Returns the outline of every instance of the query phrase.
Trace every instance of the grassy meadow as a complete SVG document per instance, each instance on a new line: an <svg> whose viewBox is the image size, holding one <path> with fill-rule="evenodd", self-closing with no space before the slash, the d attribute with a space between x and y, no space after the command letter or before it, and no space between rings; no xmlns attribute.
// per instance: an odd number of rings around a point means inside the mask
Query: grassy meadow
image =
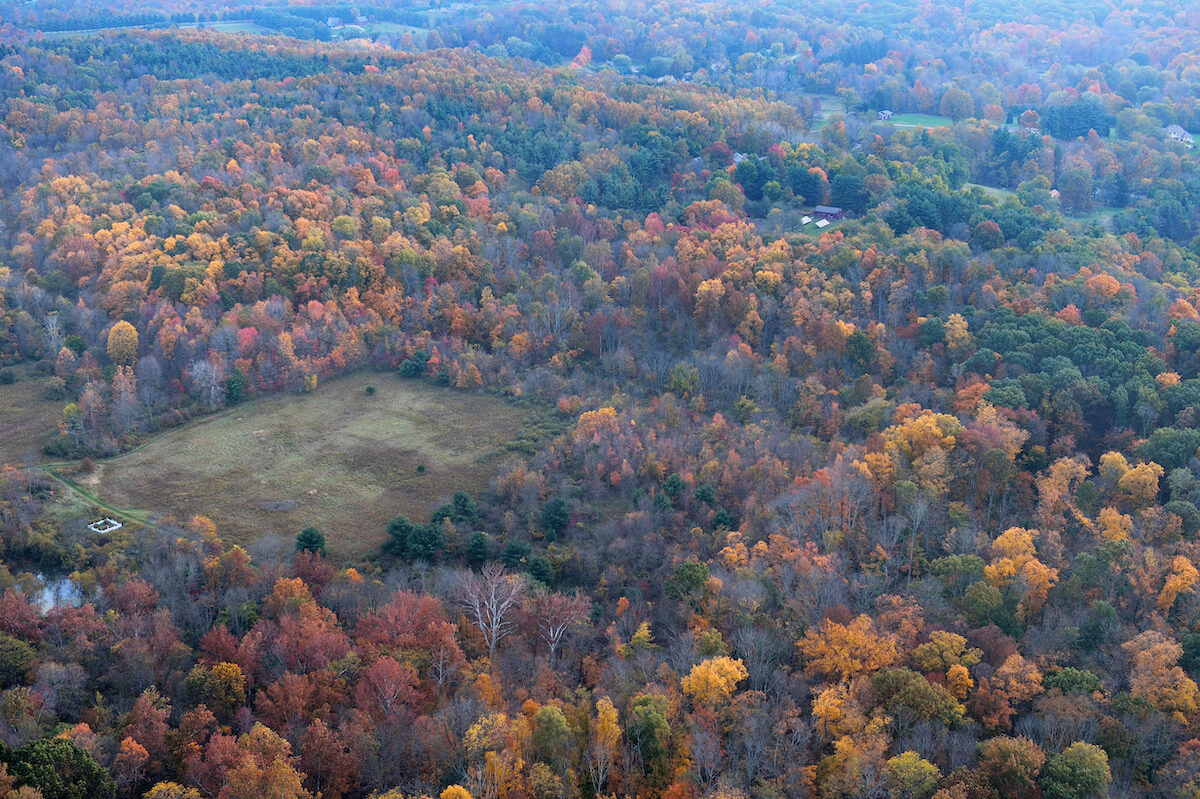
<svg viewBox="0 0 1200 799"><path fill-rule="evenodd" d="M888 122L898 127L923 127L930 128L950 126L954 122L948 117L928 114L912 113L895 114Z"/></svg>
<svg viewBox="0 0 1200 799"><path fill-rule="evenodd" d="M0 464L36 464L48 461L41 448L56 434L66 400L45 400L44 393L50 378L33 376L23 367L13 367L20 378L12 385L0 385Z"/></svg>
<svg viewBox="0 0 1200 799"><path fill-rule="evenodd" d="M245 545L271 535L289 543L301 529L314 525L326 534L331 557L346 559L362 556L385 540L387 522L400 512L423 522L439 502L460 489L477 497L519 440L549 434L544 426L532 431L534 412L494 397L465 393L379 373L363 372L328 382L313 393L256 400L152 438L148 443L120 457L96 463L93 473L75 478L82 488L113 507L186 521L196 514L211 517L223 539Z"/></svg>

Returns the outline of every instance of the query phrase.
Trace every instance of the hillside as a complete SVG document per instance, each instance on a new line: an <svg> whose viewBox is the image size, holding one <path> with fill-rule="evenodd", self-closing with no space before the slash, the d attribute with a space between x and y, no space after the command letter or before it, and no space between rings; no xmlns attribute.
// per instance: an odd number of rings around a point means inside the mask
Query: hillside
<svg viewBox="0 0 1200 799"><path fill-rule="evenodd" d="M185 798L866 797L974 799L1196 796L1200 778L1200 164L1185 135L1200 130L1200 17L1167 3L778 4L419 4L410 6L99 4L43 0L0 8L0 457L0 796ZM105 536L86 525L113 512L127 524ZM58 605L41 589L70 583Z"/></svg>

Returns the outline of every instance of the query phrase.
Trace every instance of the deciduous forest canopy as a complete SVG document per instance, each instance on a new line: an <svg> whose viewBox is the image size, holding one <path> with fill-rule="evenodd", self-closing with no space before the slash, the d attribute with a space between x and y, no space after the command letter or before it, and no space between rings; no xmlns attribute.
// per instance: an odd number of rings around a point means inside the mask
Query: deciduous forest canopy
<svg viewBox="0 0 1200 799"><path fill-rule="evenodd" d="M0 29L0 797L587 799L594 797L983 799L1200 796L1200 7L1180 2L710 2L198 3L179 0L2 0ZM106 535L87 530L100 517L122 523ZM421 410L389 411L407 395Z"/></svg>

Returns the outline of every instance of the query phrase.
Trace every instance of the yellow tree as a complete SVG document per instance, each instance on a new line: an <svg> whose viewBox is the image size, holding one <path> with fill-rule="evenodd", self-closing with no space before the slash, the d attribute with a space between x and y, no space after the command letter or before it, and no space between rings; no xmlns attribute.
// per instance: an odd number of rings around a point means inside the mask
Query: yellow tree
<svg viewBox="0 0 1200 799"><path fill-rule="evenodd" d="M1027 620L1040 611L1046 600L1050 588L1058 581L1058 571L1038 561L1034 540L1038 534L1035 530L1013 527L1001 534L992 544L993 559L985 568L985 578L996 588L1002 590L1012 586L1022 595L1018 605L1018 613Z"/></svg>
<svg viewBox="0 0 1200 799"><path fill-rule="evenodd" d="M1071 458L1061 458L1053 463L1037 480L1038 502L1037 521L1043 530L1062 530L1068 514L1082 522L1082 515L1076 506L1073 497L1077 488L1089 475L1090 462L1086 456L1081 455Z"/></svg>
<svg viewBox="0 0 1200 799"><path fill-rule="evenodd" d="M1037 667L1018 653L1014 653L1007 658L994 674L991 684L1003 691L1014 704L1027 702L1043 691L1043 675Z"/></svg>
<svg viewBox="0 0 1200 799"><path fill-rule="evenodd" d="M1200 574L1187 556L1179 555L1174 558L1163 588L1157 600L1158 609L1165 614L1169 612L1180 594L1193 592L1198 581L1200 583Z"/></svg>
<svg viewBox="0 0 1200 799"><path fill-rule="evenodd" d="M945 672L957 664L969 668L978 664L982 658L982 653L979 649L967 647L967 641L963 636L944 630L936 630L930 633L928 642L917 647L912 653L913 662L923 672Z"/></svg>
<svg viewBox="0 0 1200 799"><path fill-rule="evenodd" d="M899 508L908 516L909 535L907 560L911 573L917 556L917 543L923 534L922 525L930 503L940 502L953 475L950 457L964 428L955 416L920 409L915 403L899 406L894 415L895 424L883 431L884 450L901 479L887 486L896 490ZM872 473L877 479L884 476L867 457Z"/></svg>
<svg viewBox="0 0 1200 799"><path fill-rule="evenodd" d="M1125 456L1118 452L1108 452L1100 456L1098 468L1098 473L1102 486L1111 491L1116 489L1119 481L1131 468Z"/></svg>
<svg viewBox="0 0 1200 799"><path fill-rule="evenodd" d="M890 796L896 799L928 799L935 791L942 775L938 768L912 751L908 751L889 759L884 769L883 775L889 789Z"/></svg>
<svg viewBox="0 0 1200 799"><path fill-rule="evenodd" d="M946 342L952 351L957 352L965 351L970 344L971 338L965 318L960 313L952 313L944 324L944 331Z"/></svg>
<svg viewBox="0 0 1200 799"><path fill-rule="evenodd" d="M1181 724L1186 724L1189 717L1194 716L1200 708L1200 690L1177 664L1184 651L1176 641L1154 630L1148 630L1125 643L1122 648L1134 659L1130 677L1131 693L1136 698L1144 698L1160 710L1173 715Z"/></svg>
<svg viewBox="0 0 1200 799"><path fill-rule="evenodd" d="M947 414L935 413L927 409L914 416L910 413L915 406L903 406L896 411L897 423L882 432L886 448L911 464L935 449L948 453L953 450L963 427L956 417Z"/></svg>
<svg viewBox="0 0 1200 799"><path fill-rule="evenodd" d="M898 661L899 655L895 640L891 637L880 633L871 618L864 614L845 625L826 619L822 621L818 628L808 630L803 638L797 644L802 655L807 659L809 672L834 680L844 680L889 666Z"/></svg>
<svg viewBox="0 0 1200 799"><path fill-rule="evenodd" d="M841 797L875 795L876 791L883 787L883 769L889 744L887 729L892 720L884 715L871 721L859 736L842 736L834 742L832 754L821 760L816 769L816 795L822 799L837 799Z"/></svg>
<svg viewBox="0 0 1200 799"><path fill-rule="evenodd" d="M950 667L946 674L946 686L948 691L957 699L961 701L966 699L970 692L974 687L974 683L967 668L959 663Z"/></svg>
<svg viewBox="0 0 1200 799"><path fill-rule="evenodd" d="M861 676L847 682L840 682L829 686L816 695L812 704L812 714L816 720L818 730L832 741L845 736L858 737L867 727L871 720L867 712L876 702L869 678Z"/></svg>
<svg viewBox="0 0 1200 799"><path fill-rule="evenodd" d="M748 672L741 659L732 659L725 655L705 660L693 667L688 675L682 679L681 684L683 690L693 701L696 705L712 709L729 701L736 689L737 684L748 677Z"/></svg>
<svg viewBox="0 0 1200 799"><path fill-rule="evenodd" d="M1100 510L1097 520L1098 530L1102 539L1109 541L1124 541L1129 540L1132 529L1132 520L1129 515L1120 513L1116 508L1106 507Z"/></svg>
<svg viewBox="0 0 1200 799"><path fill-rule="evenodd" d="M109 331L107 339L107 350L110 360L116 365L132 365L136 360L138 355L139 339L137 329L127 321L120 320Z"/></svg>
<svg viewBox="0 0 1200 799"><path fill-rule="evenodd" d="M145 799L202 799L202 796L198 790L186 787L173 782L160 782L155 785L144 795Z"/></svg>
<svg viewBox="0 0 1200 799"><path fill-rule="evenodd" d="M463 739L463 749L470 763L466 770L467 786L472 796L478 799L499 799L507 795L516 785L525 766L524 761L515 753L522 749L522 740L528 742L528 729L521 716L513 719L502 713L492 713L482 717L468 729Z"/></svg>
<svg viewBox="0 0 1200 799"><path fill-rule="evenodd" d="M489 751L485 753L483 763L470 767L467 772L469 781L474 789L471 794L482 799L501 799L509 794L517 785L524 765L523 760L507 752L501 753Z"/></svg>
<svg viewBox="0 0 1200 799"><path fill-rule="evenodd" d="M252 730L239 738L237 744L242 753L241 760L226 773L226 781L219 794L218 799L312 799L302 785L303 775L294 767L290 743L262 724L255 724Z"/></svg>
<svg viewBox="0 0 1200 799"><path fill-rule="evenodd" d="M1145 507L1155 500L1159 491L1159 481L1164 473L1163 467L1156 463L1142 463L1126 472L1118 481L1118 489L1121 494L1132 507L1137 508Z"/></svg>
<svg viewBox="0 0 1200 799"><path fill-rule="evenodd" d="M596 702L596 717L590 725L586 760L590 778L596 794L600 795L616 761L619 750L621 732L616 708L608 697L603 697Z"/></svg>

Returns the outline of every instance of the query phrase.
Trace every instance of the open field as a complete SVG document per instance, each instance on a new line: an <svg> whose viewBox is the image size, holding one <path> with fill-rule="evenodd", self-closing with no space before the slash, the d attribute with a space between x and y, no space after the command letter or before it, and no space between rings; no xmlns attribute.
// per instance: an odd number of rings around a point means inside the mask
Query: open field
<svg viewBox="0 0 1200 799"><path fill-rule="evenodd" d="M368 33L389 34L398 34L411 33L414 37L419 39L428 35L429 29L399 23L387 22L371 22L366 24L365 29Z"/></svg>
<svg viewBox="0 0 1200 799"><path fill-rule="evenodd" d="M987 193L992 195L1001 202L1009 198L1014 198L1017 196L1016 192L1001 188L988 186L983 184L973 183L968 182L964 184L964 188L978 188Z"/></svg>
<svg viewBox="0 0 1200 799"><path fill-rule="evenodd" d="M181 24L177 26L182 29L190 29L201 28L218 32L229 33L271 34L273 31L249 20L235 20L229 21L206 22L201 24L193 23Z"/></svg>
<svg viewBox="0 0 1200 799"><path fill-rule="evenodd" d="M249 20L230 20L226 21L212 21L201 23L181 23L146 25L121 25L108 27L64 30L58 31L42 31L42 37L52 39L101 34L116 31L161 30L174 29L194 29L201 28L218 32L237 33L270 34L274 32Z"/></svg>
<svg viewBox="0 0 1200 799"><path fill-rule="evenodd" d="M66 401L48 401L42 395L50 378L30 376L23 368L15 367L20 379L13 385L0 385L0 464L31 464L44 462L49 459L42 454L42 447L54 435Z"/></svg>
<svg viewBox="0 0 1200 799"><path fill-rule="evenodd" d="M813 117L811 128L814 132L823 127L831 115L844 113L844 103L842 99L833 94L807 93L802 96L820 101L820 111Z"/></svg>
<svg viewBox="0 0 1200 799"><path fill-rule="evenodd" d="M327 383L311 394L261 399L153 438L145 445L118 458L97 463L93 474L79 477L80 486L111 506L186 520L197 513L212 518L225 541L244 544L273 535L290 542L301 529L314 525L326 534L331 558L346 559L362 556L386 539L386 523L400 512L422 522L439 502L460 489L477 497L505 458L508 444L524 433L532 412L493 397L463 393L381 373L362 372ZM374 396L366 393L368 384L377 387Z"/></svg>
<svg viewBox="0 0 1200 799"><path fill-rule="evenodd" d="M815 224L801 225L798 221L778 230L776 234L794 242L796 238L802 236L806 238L815 240L823 234L840 230L846 220L833 222L825 228L816 228Z"/></svg>
<svg viewBox="0 0 1200 799"><path fill-rule="evenodd" d="M930 128L951 126L953 122L950 118L938 115L915 113L896 113L887 123L903 128L925 127ZM828 94L806 93L803 97L820 100L821 105L820 112L813 118L812 131L818 131L833 114L843 114L845 108L843 100L836 95ZM866 124L872 124L877 121L875 111L865 110L859 112L859 119Z"/></svg>
<svg viewBox="0 0 1200 799"><path fill-rule="evenodd" d="M901 127L943 127L952 125L953 121L949 117L935 115L914 113L903 113L901 114L896 114L889 120L891 124Z"/></svg>
<svg viewBox="0 0 1200 799"><path fill-rule="evenodd" d="M197 23L180 23L148 25L123 25L99 28L76 29L41 32L45 38L52 39L100 34L114 31L160 29L201 29L224 33L245 33L261 35L280 34L250 20L228 20ZM371 34L396 34L411 33L418 42L423 42L428 35L428 29L387 22L368 23L366 27L350 25L334 30L335 34L340 30Z"/></svg>
<svg viewBox="0 0 1200 799"><path fill-rule="evenodd" d="M1107 230L1111 231L1113 227L1113 219L1115 212L1110 209L1101 207L1085 214L1080 214L1074 215L1063 213L1063 217L1070 220L1081 223L1097 223Z"/></svg>

